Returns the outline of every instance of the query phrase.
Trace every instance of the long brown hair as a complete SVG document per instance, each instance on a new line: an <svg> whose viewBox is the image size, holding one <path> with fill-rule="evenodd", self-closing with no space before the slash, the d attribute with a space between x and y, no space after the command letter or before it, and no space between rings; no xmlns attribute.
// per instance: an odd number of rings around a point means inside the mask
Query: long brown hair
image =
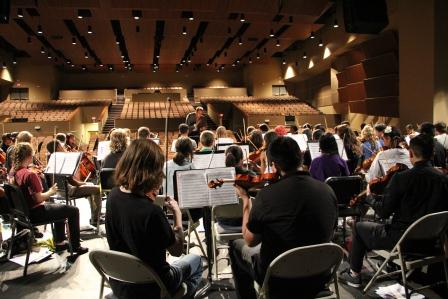
<svg viewBox="0 0 448 299"><path fill-rule="evenodd" d="M115 175L115 182L119 185L129 190L135 194L144 194L151 190L161 187L164 178L163 167L165 161L163 153L160 147L155 142L148 140L135 140L130 144L123 154L116 168Z"/></svg>
<svg viewBox="0 0 448 299"><path fill-rule="evenodd" d="M31 156L33 156L33 149L30 143L24 142L20 142L14 147L13 152L13 160L14 170L16 171L20 169L21 165L25 159Z"/></svg>

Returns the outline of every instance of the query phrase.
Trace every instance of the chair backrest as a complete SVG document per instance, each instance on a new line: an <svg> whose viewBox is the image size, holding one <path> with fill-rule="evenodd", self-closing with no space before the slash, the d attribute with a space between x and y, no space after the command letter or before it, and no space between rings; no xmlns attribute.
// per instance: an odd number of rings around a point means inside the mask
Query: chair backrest
<svg viewBox="0 0 448 299"><path fill-rule="evenodd" d="M139 284L157 283L161 290L161 294L166 294L167 290L157 273L135 256L121 252L109 250L92 250L89 255L89 259L98 272L107 279L110 277L116 280L128 283Z"/></svg>
<svg viewBox="0 0 448 299"><path fill-rule="evenodd" d="M362 178L359 176L343 176L341 177L330 177L326 179L325 183L329 185L334 191L338 201L338 205L348 205L353 197L357 195L361 192L362 186Z"/></svg>
<svg viewBox="0 0 448 299"><path fill-rule="evenodd" d="M269 298L269 283L271 278L284 279L297 279L315 276L321 274L331 273L332 277L334 277L344 255L343 250L340 246L332 243L324 243L315 245L300 247L289 250L280 255L272 261L267 270L261 291L260 293L262 298Z"/></svg>
<svg viewBox="0 0 448 299"><path fill-rule="evenodd" d="M10 205L11 211L15 216L24 217L28 218L29 214L29 205L22 192L21 188L15 185L9 184L5 184L4 187L5 193Z"/></svg>
<svg viewBox="0 0 448 299"><path fill-rule="evenodd" d="M415 221L405 232L399 242L400 243L404 240L429 240L439 238L448 230L448 211L444 211L442 212L432 213L424 216Z"/></svg>
<svg viewBox="0 0 448 299"><path fill-rule="evenodd" d="M233 204L217 206L214 206L212 210L213 211L213 215L214 217L227 218L241 218L243 215L243 203L241 199L240 198L238 204Z"/></svg>
<svg viewBox="0 0 448 299"><path fill-rule="evenodd" d="M101 188L103 191L110 190L114 187L115 187L115 182L114 178L115 170L114 168L102 168L100 172L100 180Z"/></svg>

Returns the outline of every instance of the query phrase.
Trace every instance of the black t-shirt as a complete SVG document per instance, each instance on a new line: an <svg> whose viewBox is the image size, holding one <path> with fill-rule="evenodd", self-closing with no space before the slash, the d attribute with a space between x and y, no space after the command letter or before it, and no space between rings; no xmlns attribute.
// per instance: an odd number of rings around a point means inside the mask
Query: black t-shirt
<svg viewBox="0 0 448 299"><path fill-rule="evenodd" d="M262 279L271 261L287 250L297 247L328 242L332 239L334 227L337 220L337 201L333 190L327 185L311 177L305 172L300 172L284 177L279 181L262 189L254 200L247 227L251 232L261 236L260 263L257 267L257 278Z"/></svg>
<svg viewBox="0 0 448 299"><path fill-rule="evenodd" d="M154 269L165 283L169 283L169 273L170 267L166 260L166 249L174 243L175 239L174 234L161 208L153 203L146 197L134 194L122 192L117 186L111 192L108 198L106 206L106 226L107 238L110 249L131 254L139 258ZM116 281L111 281L113 292L120 298L150 298L150 293L154 296L158 296L159 291L157 286L153 284L147 285L137 285L124 283Z"/></svg>
<svg viewBox="0 0 448 299"><path fill-rule="evenodd" d="M106 156L102 162L101 167L104 168L116 168L116 166L118 163L123 153L124 152L118 152L116 153L110 153Z"/></svg>

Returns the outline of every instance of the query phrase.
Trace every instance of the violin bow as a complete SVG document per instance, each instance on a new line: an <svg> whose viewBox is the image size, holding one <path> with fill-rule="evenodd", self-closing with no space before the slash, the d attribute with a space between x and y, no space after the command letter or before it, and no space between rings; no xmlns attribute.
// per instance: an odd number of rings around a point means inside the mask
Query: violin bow
<svg viewBox="0 0 448 299"><path fill-rule="evenodd" d="M54 126L54 139L53 146L54 162L53 179L53 183L52 185L56 184L55 183L56 164L56 142L58 142L56 138L57 132L57 126Z"/></svg>
<svg viewBox="0 0 448 299"><path fill-rule="evenodd" d="M164 140L165 144L165 175L168 176L168 127L169 115L171 108L171 98L169 97L167 97L168 104L166 113L165 124L165 136ZM166 176L165 181L165 190L166 199L168 196L168 192L167 188L168 184L168 180Z"/></svg>

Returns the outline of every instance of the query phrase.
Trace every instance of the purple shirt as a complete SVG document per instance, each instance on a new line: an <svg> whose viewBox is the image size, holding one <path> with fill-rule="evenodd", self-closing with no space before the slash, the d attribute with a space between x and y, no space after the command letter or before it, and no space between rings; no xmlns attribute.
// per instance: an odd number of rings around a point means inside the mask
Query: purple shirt
<svg viewBox="0 0 448 299"><path fill-rule="evenodd" d="M346 161L345 161L337 154L330 155L326 154L322 154L322 155L312 160L310 167L310 173L312 177L323 182L329 177L349 176L350 174Z"/></svg>

